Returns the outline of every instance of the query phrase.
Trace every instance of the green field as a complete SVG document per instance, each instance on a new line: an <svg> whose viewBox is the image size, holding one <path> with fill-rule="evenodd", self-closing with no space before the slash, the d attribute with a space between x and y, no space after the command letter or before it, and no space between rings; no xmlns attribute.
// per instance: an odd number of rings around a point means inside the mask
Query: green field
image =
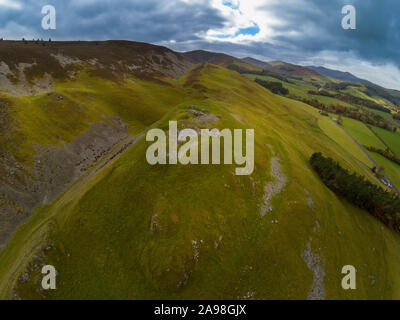
<svg viewBox="0 0 400 320"><path fill-rule="evenodd" d="M319 120L319 125L324 132L333 140L339 144L342 148L348 152L354 157L362 162L367 166L372 168L372 163L361 149L336 123L327 117L324 117Z"/></svg>
<svg viewBox="0 0 400 320"><path fill-rule="evenodd" d="M400 165L399 165L379 154L374 152L369 152L374 160L380 165L384 168L384 170L387 175L392 181L394 185L398 188L400 188Z"/></svg>
<svg viewBox="0 0 400 320"><path fill-rule="evenodd" d="M361 145L366 146L371 146L383 150L387 148L385 146L374 133L361 122L356 120L347 118L343 118L343 126ZM396 187L400 185L400 166L393 162L387 159L381 155L374 152L366 151L370 154L377 164L383 167L385 172L395 185Z"/></svg>
<svg viewBox="0 0 400 320"><path fill-rule="evenodd" d="M347 118L343 118L343 126L361 145L366 146L372 146L379 149L385 149L385 145L377 138L365 124L359 121L353 119Z"/></svg>
<svg viewBox="0 0 400 320"><path fill-rule="evenodd" d="M387 130L375 127L373 127L374 132L378 134L380 137L390 148L397 156L400 156L400 135L399 133L391 132Z"/></svg>
<svg viewBox="0 0 400 320"><path fill-rule="evenodd" d="M312 97L327 106L334 105L341 105L345 107L353 109L356 108L355 106L345 102L336 98L329 97L325 96L317 95L313 95Z"/></svg>

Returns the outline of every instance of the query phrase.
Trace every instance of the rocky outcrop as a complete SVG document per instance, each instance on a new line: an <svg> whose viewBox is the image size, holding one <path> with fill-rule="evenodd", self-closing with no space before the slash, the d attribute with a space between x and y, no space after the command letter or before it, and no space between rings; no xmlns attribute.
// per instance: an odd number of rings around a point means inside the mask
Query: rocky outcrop
<svg viewBox="0 0 400 320"><path fill-rule="evenodd" d="M35 206L49 204L53 201L75 181L87 172L91 166L100 160L122 141L127 138L128 134L126 125L122 123L118 117L114 117L109 123L102 122L91 125L91 128L80 135L70 144L64 143L60 146L36 146L36 154L33 158L33 167L23 166L12 156L7 154L1 154L0 161L0 171L5 173L0 179L0 249L4 246L7 240L19 224L31 215Z"/></svg>

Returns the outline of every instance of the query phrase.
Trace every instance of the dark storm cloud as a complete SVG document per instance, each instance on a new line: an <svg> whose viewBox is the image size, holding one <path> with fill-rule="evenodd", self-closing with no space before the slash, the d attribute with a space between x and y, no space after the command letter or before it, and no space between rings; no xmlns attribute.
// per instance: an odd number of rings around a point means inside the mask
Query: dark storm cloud
<svg viewBox="0 0 400 320"><path fill-rule="evenodd" d="M278 18L281 23L272 25L273 36L265 40L249 41L245 42L212 40L204 37L207 31L221 29L227 21L227 17L211 5L211 0L67 0L0 0L0 37L19 39L23 37L29 38L48 37L59 40L89 40L126 39L166 45L178 50L205 49L224 52L239 56L252 56L292 62L304 61L316 56L323 65L325 55L335 53L337 57L344 57L350 53L357 59L379 64L390 63L400 67L400 0L317 0L281 1L265 0L264 4L257 1L258 9ZM41 8L49 3L57 8L57 29L45 31L41 27ZM357 12L357 30L343 30L341 26L342 15L341 8L348 4L354 5Z"/></svg>
<svg viewBox="0 0 400 320"><path fill-rule="evenodd" d="M217 10L211 8L207 2L190 4L190 2L150 0L99 0L95 1L89 0L73 0L69 1L61 0L29 0L20 2L23 9L17 10L2 6L0 0L0 30L7 31L10 37L18 39L26 33L37 35L37 37L46 36L52 36L57 39L79 39L84 40L127 39L150 42L158 42L168 40L185 41L198 39L197 33L210 28L222 28L223 19ZM41 8L48 4L55 6L57 13L57 30L43 31L41 25Z"/></svg>
<svg viewBox="0 0 400 320"><path fill-rule="evenodd" d="M305 6L298 7L281 5L265 6L261 10L271 10L279 13L279 17L286 22L284 26L275 28L283 34L275 39L283 43L289 43L299 49L300 52L313 53L323 50L340 51L352 51L356 53L362 58L376 62L392 62L399 65L400 61L400 1L394 0L377 1L373 0L333 1L307 0ZM344 30L341 26L342 15L341 10L345 4L352 4L356 8L357 24L357 30ZM301 35L289 36L291 31L298 31Z"/></svg>

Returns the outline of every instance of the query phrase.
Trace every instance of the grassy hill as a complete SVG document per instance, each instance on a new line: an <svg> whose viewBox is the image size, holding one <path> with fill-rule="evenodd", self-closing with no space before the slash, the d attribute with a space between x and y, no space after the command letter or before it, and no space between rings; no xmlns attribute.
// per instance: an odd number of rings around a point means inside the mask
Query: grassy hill
<svg viewBox="0 0 400 320"><path fill-rule="evenodd" d="M28 167L36 162L34 146L60 149L73 143L94 125L103 122L116 127L115 116L126 126L127 136L136 136L137 140L118 154L105 160L124 140L118 140L99 154L98 169L88 169L80 182L69 186L52 201L36 203L33 215L18 227L0 254L0 297L10 299L151 299L380 299L400 298L400 236L367 213L339 198L326 187L309 165L309 158L316 151L336 159L344 167L380 184L371 171L372 164L339 126L308 104L273 94L244 75L215 64L202 63L195 66L184 56L176 64L194 67L177 78L157 70L161 67L155 61L144 73L129 72L123 59L123 69L112 77L105 75L113 72L98 56L98 62L104 66L94 70L86 63L76 65L75 76L53 81L53 88L30 95L18 93L3 96L11 104L4 104L11 127L7 152ZM140 134L152 127L167 129L169 120L179 120L179 128L250 128L255 130L255 170L251 176L235 176L235 165L208 166L190 165L150 166L146 160L147 141ZM44 263L54 265L58 273L56 291L41 291L41 267ZM349 263L357 268L357 291L344 291L341 287L341 268ZM209 115L205 118L190 112L189 105L197 105ZM101 139L97 136L89 141L95 145ZM92 43L92 49L97 50L98 45ZM275 193L277 180L281 185Z"/></svg>

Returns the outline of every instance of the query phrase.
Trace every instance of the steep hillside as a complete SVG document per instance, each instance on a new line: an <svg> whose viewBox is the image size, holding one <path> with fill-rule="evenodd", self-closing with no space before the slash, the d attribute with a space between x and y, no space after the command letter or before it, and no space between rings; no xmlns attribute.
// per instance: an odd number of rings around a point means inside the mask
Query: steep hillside
<svg viewBox="0 0 400 320"><path fill-rule="evenodd" d="M170 83L171 79L178 77L189 70L194 64L181 55L166 48L146 44L120 41L98 42L22 42L0 41L0 48L0 181L0 249L20 222L29 217L36 205L51 203L76 180L90 172L94 164L98 163L111 152L122 147L132 139L131 135L139 132L159 119L184 98L184 92Z"/></svg>
<svg viewBox="0 0 400 320"><path fill-rule="evenodd" d="M127 131L138 138L134 143L80 184L64 193L54 202L36 207L33 217L20 226L0 255L0 296L4 298L56 299L63 298L86 299L90 298L133 299L161 298L172 299L363 299L400 298L400 235L387 228L370 215L334 195L310 168L309 159L314 152L320 152L337 160L346 168L356 172L379 184L369 167L333 138L341 129L335 124L326 132L321 129L323 122L329 120L309 105L273 94L242 74L209 63L199 65L179 79L164 78L160 81L146 81L134 76L115 82L83 72L77 77L55 85L57 89L74 101L81 101L92 117L98 114L117 115L127 126ZM255 170L251 176L235 176L235 165L208 166L190 165L150 166L146 160L147 144L139 133L150 127L168 129L168 120L179 120L179 128L255 128ZM41 264L54 264L58 273L57 291L40 290ZM341 287L342 267L349 264L357 267L357 291L344 291ZM56 143L50 134L45 144ZM55 127L64 126L61 115ZM201 112L193 112L189 105L197 106ZM21 126L29 121L19 115ZM38 107L47 104L39 103L32 112L33 117ZM27 132L39 135L37 128Z"/></svg>

